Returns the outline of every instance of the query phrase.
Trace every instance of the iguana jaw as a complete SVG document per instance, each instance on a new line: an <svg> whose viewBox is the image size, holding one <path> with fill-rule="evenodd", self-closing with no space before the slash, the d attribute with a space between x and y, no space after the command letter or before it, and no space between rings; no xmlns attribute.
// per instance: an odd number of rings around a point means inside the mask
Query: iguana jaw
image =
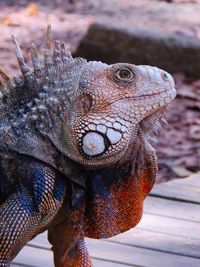
<svg viewBox="0 0 200 267"><path fill-rule="evenodd" d="M157 139L157 136L154 136L157 130L160 126L160 120L164 118L165 120L165 115L166 105L165 107L161 107L152 113L152 112L138 123L132 124L127 133L125 133L127 137L121 149L115 149L115 145L113 145L113 150L111 155L102 152L100 155L94 156L89 156L83 155L84 151L81 151L82 156L79 156L79 152L71 154L66 153L65 151L73 151L77 150L77 146L73 147L72 148L73 144L69 142L65 143L65 147L66 149L62 151L66 156L77 162L81 164L86 168L90 169L97 168L101 168L107 166L112 165L117 162L124 162L126 157L128 161L133 156L134 152L134 143L139 141L140 142L144 141L149 142L149 137ZM138 139L139 135L144 136L140 139ZM66 141L66 131L64 134ZM128 153L131 149L132 153ZM97 142L94 144L98 146ZM99 133L97 132L93 131L95 133ZM129 154L129 159L127 158ZM151 144L150 145L151 148Z"/></svg>

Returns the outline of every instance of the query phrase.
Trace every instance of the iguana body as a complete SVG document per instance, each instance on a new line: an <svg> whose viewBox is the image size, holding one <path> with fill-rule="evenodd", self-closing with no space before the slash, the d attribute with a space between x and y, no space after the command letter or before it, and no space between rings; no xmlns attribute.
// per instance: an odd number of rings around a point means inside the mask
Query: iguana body
<svg viewBox="0 0 200 267"><path fill-rule="evenodd" d="M152 144L154 129L160 125L165 107L176 95L173 78L167 73L155 67L124 64L107 65L100 62L89 62L79 58L73 59L62 43L56 42L53 57L50 50L50 28L48 28L43 68L40 63L35 46L32 47L33 73L25 63L20 49L14 37L18 61L23 75L12 82L4 72L0 70L3 96L0 101L0 154L1 158L0 179L0 266L10 266L10 263L26 243L39 233L48 230L56 267L88 267L92 265L84 244L84 237L105 238L124 232L137 224L141 219L143 201L153 185L157 169L156 156Z"/></svg>

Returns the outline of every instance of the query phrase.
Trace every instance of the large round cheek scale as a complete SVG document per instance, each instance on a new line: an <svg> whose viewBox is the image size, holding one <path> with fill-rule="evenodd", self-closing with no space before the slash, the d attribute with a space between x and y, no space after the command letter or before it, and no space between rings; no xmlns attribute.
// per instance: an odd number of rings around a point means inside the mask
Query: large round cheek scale
<svg viewBox="0 0 200 267"><path fill-rule="evenodd" d="M89 156L95 156L100 154L104 152L105 148L105 144L104 139L100 134L93 132L88 132L83 138L83 143L82 148L85 154Z"/></svg>

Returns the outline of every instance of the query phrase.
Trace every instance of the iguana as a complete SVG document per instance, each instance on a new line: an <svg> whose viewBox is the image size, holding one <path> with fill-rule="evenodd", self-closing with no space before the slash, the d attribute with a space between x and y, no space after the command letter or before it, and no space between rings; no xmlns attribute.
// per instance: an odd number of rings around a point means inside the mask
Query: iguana
<svg viewBox="0 0 200 267"><path fill-rule="evenodd" d="M40 61L36 47L32 45L31 53L34 70L32 72L25 62L22 52L15 37L11 37L16 48L16 53L22 76L10 79L4 71L0 70L2 96L0 100L0 240L0 267L7 267L27 242L43 231L48 230L48 238L51 243L56 267L91 267L92 263L84 243L84 237L99 238L107 238L123 232L135 226L141 220L143 201L153 186L157 170L156 155L153 146L156 130L164 120L164 114L166 107L176 95L175 85L172 76L166 72L155 67L122 63L110 65L93 61L89 62L81 58L73 58L63 42L56 41L52 54L51 50L51 27L48 26L44 52L44 67Z"/></svg>

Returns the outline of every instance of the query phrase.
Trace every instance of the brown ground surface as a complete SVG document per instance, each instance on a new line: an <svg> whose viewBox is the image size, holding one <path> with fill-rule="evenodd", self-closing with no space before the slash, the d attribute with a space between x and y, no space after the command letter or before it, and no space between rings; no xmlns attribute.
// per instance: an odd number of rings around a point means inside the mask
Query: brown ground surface
<svg viewBox="0 0 200 267"><path fill-rule="evenodd" d="M10 40L11 33L16 36L24 51L26 59L29 63L29 55L30 44L34 41L42 53L44 30L49 22L52 24L55 38L61 38L67 43L72 52L76 51L77 46L90 26L93 22L96 16L113 16L114 13L118 13L119 18L126 17L133 6L133 2L138 2L138 5L143 5L144 9L147 4L151 5L157 2L172 2L178 5L186 5L189 9L199 8L200 1L183 1L179 0L169 1L156 1L151 0L133 1L102 0L92 1L91 0L85 1L47 1L44 0L32 2L24 0L17 1L0 1L0 65L11 75L19 73L17 66L13 47ZM174 74L178 90L178 94L177 98L169 108L169 124L161 134L159 140L158 154L159 158L159 170L158 181L163 181L175 178L180 178L189 176L194 173L200 171L200 80L192 81L182 74ZM200 24L195 29L183 27L179 33L189 36L199 38ZM190 8L187 2L191 3Z"/></svg>

